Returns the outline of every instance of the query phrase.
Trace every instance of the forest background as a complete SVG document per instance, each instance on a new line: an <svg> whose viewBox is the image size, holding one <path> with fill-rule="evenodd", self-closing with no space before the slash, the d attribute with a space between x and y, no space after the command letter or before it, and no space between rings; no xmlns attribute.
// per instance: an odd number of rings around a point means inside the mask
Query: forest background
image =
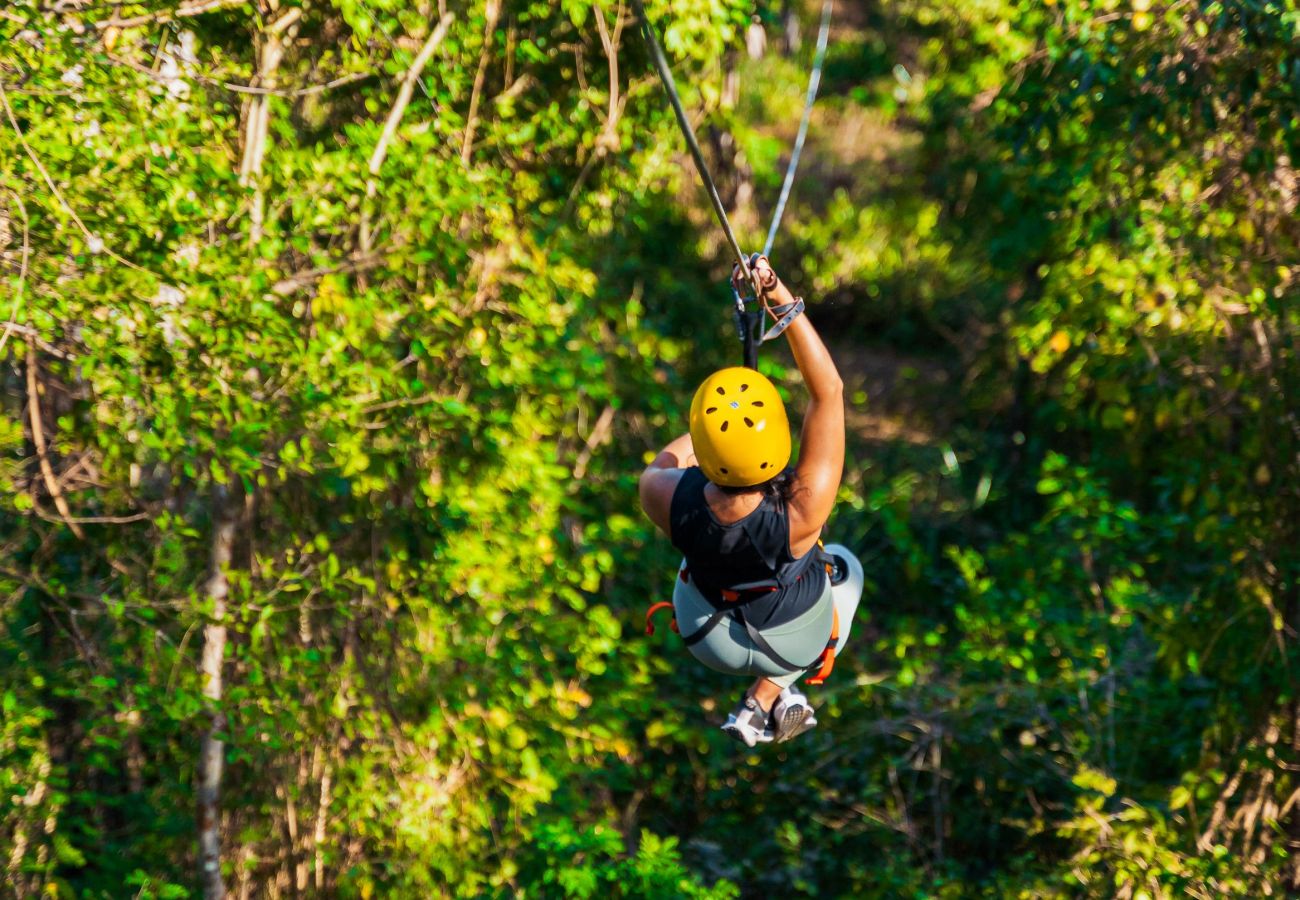
<svg viewBox="0 0 1300 900"><path fill-rule="evenodd" d="M675 557L636 510L635 478L648 453L680 431L696 379L739 358L724 285L730 266L627 5L611 0L191 0L184 3L14 0L0 9L0 849L5 895L67 897L759 897L1261 897L1300 888L1300 701L1296 687L1300 592L1297 144L1300 128L1300 18L1293 0L877 0L839 3L808 152L773 258L830 341L848 383L851 455L831 536L860 553L870 578L852 647L815 699L821 725L794 743L747 753L715 727L742 687L702 671L668 631L642 635L644 605L669 595ZM746 247L758 246L799 117L819 3L648 2ZM799 380L778 344L761 361L799 408Z"/></svg>

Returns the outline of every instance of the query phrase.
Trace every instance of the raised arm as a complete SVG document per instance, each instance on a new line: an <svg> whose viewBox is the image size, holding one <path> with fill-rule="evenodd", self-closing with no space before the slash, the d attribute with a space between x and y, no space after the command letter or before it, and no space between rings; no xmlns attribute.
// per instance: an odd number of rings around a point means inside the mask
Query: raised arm
<svg viewBox="0 0 1300 900"><path fill-rule="evenodd" d="M832 510L843 472L845 449L845 423L842 380L828 351L806 315L801 315L792 322L785 333L810 396L804 419L799 457L795 469L795 483L790 502L790 542L792 552L800 556L815 544ZM769 307L795 302L794 298L764 258L755 265Z"/></svg>
<svg viewBox="0 0 1300 900"><path fill-rule="evenodd" d="M796 487L791 498L791 550L798 554L815 543L832 511L843 473L845 450L845 418L842 381L826 347L806 316L801 316L794 321L786 332L794 356L811 396L804 419L799 456L796 468Z"/></svg>

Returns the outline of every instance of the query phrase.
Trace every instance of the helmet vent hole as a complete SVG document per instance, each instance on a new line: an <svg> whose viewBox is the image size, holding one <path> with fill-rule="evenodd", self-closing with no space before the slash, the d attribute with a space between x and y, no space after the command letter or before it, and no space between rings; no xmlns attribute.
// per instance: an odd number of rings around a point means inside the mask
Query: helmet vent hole
<svg viewBox="0 0 1300 900"><path fill-rule="evenodd" d="M720 472L725 475L730 473L728 469L724 467L725 468L720 468Z"/></svg>
<svg viewBox="0 0 1300 900"><path fill-rule="evenodd" d="M729 425L729 421L724 421L719 429L723 432L727 431Z"/></svg>
<svg viewBox="0 0 1300 900"><path fill-rule="evenodd" d="M747 417L744 417L744 421L748 427L753 428L754 424L753 420Z"/></svg>
<svg viewBox="0 0 1300 900"><path fill-rule="evenodd" d="M717 407L708 407L710 408L706 408L705 413L709 414L713 413L717 411Z"/></svg>
<svg viewBox="0 0 1300 900"><path fill-rule="evenodd" d="M742 384L739 389L742 393L746 391L749 387L749 385L747 384Z"/></svg>
<svg viewBox="0 0 1300 900"><path fill-rule="evenodd" d="M764 405L763 401L759 401L755 400L757 401L752 401L752 405L756 407L763 407Z"/></svg>
<svg viewBox="0 0 1300 900"><path fill-rule="evenodd" d="M717 394L725 396L725 391L723 387L719 386L715 388Z"/></svg>
<svg viewBox="0 0 1300 900"><path fill-rule="evenodd" d="M769 466L768 462L762 462L760 465L760 469L765 469Z"/></svg>

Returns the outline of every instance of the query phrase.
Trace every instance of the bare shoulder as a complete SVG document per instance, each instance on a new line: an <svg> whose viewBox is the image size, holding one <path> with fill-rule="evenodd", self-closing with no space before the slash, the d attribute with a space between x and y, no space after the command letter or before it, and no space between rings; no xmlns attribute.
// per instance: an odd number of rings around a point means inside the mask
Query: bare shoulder
<svg viewBox="0 0 1300 900"><path fill-rule="evenodd" d="M671 537L670 528L672 498L681 479L687 470L682 468L665 468L652 466L643 471L639 484L640 501L646 516L666 535Z"/></svg>

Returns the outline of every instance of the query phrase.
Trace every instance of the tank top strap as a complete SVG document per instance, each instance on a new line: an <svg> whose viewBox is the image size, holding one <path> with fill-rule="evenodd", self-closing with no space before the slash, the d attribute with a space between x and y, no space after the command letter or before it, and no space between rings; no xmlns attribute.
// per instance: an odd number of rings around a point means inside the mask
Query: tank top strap
<svg viewBox="0 0 1300 900"><path fill-rule="evenodd" d="M784 504L777 497L765 496L761 501L759 507L745 519L744 527L752 545L769 568L779 576L780 570L788 561L788 546L789 526Z"/></svg>

